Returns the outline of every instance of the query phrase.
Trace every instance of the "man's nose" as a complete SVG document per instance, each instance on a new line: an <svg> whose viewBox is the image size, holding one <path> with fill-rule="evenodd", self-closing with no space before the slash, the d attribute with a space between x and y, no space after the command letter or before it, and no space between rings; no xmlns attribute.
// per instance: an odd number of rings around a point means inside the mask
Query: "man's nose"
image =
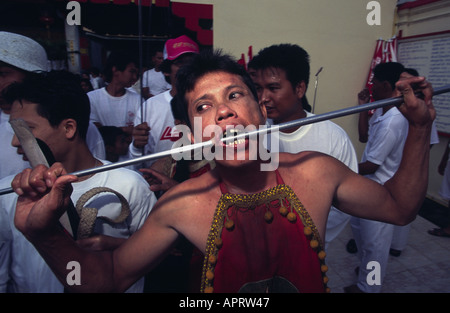
<svg viewBox="0 0 450 313"><path fill-rule="evenodd" d="M264 88L263 90L258 92L258 96L259 104L265 104L269 101L269 97L267 92L266 92Z"/></svg>
<svg viewBox="0 0 450 313"><path fill-rule="evenodd" d="M221 104L218 109L217 112L217 116L216 118L219 122L225 119L238 116L237 115L236 113L229 105L225 104Z"/></svg>

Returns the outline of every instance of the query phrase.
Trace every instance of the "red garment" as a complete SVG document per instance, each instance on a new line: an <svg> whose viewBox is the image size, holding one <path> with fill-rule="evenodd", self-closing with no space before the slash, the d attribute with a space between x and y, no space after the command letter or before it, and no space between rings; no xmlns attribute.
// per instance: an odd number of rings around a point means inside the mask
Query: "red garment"
<svg viewBox="0 0 450 313"><path fill-rule="evenodd" d="M257 194L247 195L235 195L227 193L225 186L221 186L223 193L218 205L213 221L207 244L207 254L204 261L202 281L202 291L224 293L247 292L325 292L327 279L325 273L327 269L324 263L324 251L319 256L321 241L318 233L310 217L290 187L285 186L280 176L276 171L278 183L276 187ZM294 215L283 216L278 210L283 206ZM269 210L273 214L272 218L266 215ZM310 236L304 234L305 227ZM288 217L297 219L291 222Z"/></svg>

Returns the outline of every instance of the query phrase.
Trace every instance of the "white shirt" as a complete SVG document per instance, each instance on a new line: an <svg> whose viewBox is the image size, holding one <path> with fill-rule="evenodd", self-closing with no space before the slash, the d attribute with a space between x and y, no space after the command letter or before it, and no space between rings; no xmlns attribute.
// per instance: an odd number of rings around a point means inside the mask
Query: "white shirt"
<svg viewBox="0 0 450 313"><path fill-rule="evenodd" d="M330 121L323 121L321 122L315 123L302 126L292 133L279 132L279 142L280 152L298 153L304 151L317 151L332 156L345 164L351 169L356 172L358 171L358 162L355 150L350 139L345 131L338 125ZM307 112L307 117L314 116L312 113Z"/></svg>
<svg viewBox="0 0 450 313"><path fill-rule="evenodd" d="M161 71L157 72L154 68L145 72L144 71L142 84L143 88L149 88L149 90L150 94L154 95L154 96L171 89L171 84L170 84L165 80L165 76L164 75Z"/></svg>
<svg viewBox="0 0 450 313"><path fill-rule="evenodd" d="M139 112L141 104L141 98L139 94L127 88L124 95L119 97L112 97L106 90L106 88L101 88L87 93L91 106L91 114L90 118L92 122L97 122L105 126L111 126L124 127L133 125L137 112Z"/></svg>
<svg viewBox="0 0 450 313"><path fill-rule="evenodd" d="M400 164L408 131L408 122L404 116L399 111L395 106L383 115L377 116L371 123L368 140L362 158L361 162L369 161L380 166L374 174L365 175L366 177L383 184L393 176L397 170Z"/></svg>

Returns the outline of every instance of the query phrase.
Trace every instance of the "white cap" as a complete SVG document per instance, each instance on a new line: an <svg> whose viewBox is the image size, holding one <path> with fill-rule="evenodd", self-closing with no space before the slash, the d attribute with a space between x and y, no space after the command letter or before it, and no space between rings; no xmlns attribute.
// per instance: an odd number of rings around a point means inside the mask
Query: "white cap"
<svg viewBox="0 0 450 313"><path fill-rule="evenodd" d="M0 61L29 72L40 71L47 71L48 65L47 55L45 49L38 43L30 38L18 34L1 31L0 34Z"/></svg>

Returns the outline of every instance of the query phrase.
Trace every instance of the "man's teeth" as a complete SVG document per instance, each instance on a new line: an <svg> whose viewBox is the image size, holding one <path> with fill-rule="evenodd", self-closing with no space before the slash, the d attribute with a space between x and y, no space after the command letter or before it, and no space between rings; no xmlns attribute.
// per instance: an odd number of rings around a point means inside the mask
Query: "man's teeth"
<svg viewBox="0 0 450 313"><path fill-rule="evenodd" d="M244 144L245 142L245 138L238 138L240 139L235 138L234 141L230 142L232 138L229 139L225 141L226 146L234 146L240 144ZM239 135L242 132L238 132L240 131L233 129L229 129L231 130L226 130L223 135L223 138L232 137Z"/></svg>

